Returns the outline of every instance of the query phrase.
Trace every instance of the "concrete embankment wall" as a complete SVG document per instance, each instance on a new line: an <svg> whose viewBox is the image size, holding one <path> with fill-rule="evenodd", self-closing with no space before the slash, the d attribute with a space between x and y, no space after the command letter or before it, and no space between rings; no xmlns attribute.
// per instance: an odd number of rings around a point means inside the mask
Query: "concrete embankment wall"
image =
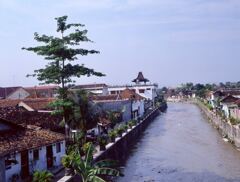
<svg viewBox="0 0 240 182"><path fill-rule="evenodd" d="M236 147L240 148L240 128L237 126L231 124L227 122L213 112L207 109L207 107L201 103L197 101L196 100L195 104L197 104L204 114L205 114L209 121L211 123L215 126L224 137L226 136Z"/></svg>
<svg viewBox="0 0 240 182"><path fill-rule="evenodd" d="M141 135L141 134L147 127L150 123L150 122L154 120L154 118L160 114L160 110L159 109L155 109L150 113L138 124L126 133L125 132L121 138L117 138L115 143L111 143L106 146L107 149L106 150L101 152L95 156L95 161L97 161L105 159L112 159L120 161L124 161L127 157L131 148L131 146L135 144L137 140Z"/></svg>

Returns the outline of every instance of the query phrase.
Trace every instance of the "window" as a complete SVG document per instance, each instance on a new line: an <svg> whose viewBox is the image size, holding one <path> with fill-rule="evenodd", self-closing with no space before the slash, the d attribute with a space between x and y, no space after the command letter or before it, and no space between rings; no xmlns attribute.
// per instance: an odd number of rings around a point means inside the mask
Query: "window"
<svg viewBox="0 0 240 182"><path fill-rule="evenodd" d="M8 159L9 158L5 159L5 169L7 170L11 169L11 164L12 164L10 160Z"/></svg>
<svg viewBox="0 0 240 182"><path fill-rule="evenodd" d="M151 90L151 88L147 88L147 90Z"/></svg>
<svg viewBox="0 0 240 182"><path fill-rule="evenodd" d="M116 94L116 91L112 91L110 92L112 95Z"/></svg>
<svg viewBox="0 0 240 182"><path fill-rule="evenodd" d="M39 150L37 149L36 148L33 152L33 160L35 161L39 160Z"/></svg>
<svg viewBox="0 0 240 182"><path fill-rule="evenodd" d="M145 89L139 89L139 93L144 93L145 91Z"/></svg>
<svg viewBox="0 0 240 182"><path fill-rule="evenodd" d="M7 170L11 169L12 166L18 164L18 161L16 159L16 155L14 154L10 154L6 156L5 159L5 169Z"/></svg>
<svg viewBox="0 0 240 182"><path fill-rule="evenodd" d="M56 153L62 152L61 151L61 143L57 143L56 146Z"/></svg>

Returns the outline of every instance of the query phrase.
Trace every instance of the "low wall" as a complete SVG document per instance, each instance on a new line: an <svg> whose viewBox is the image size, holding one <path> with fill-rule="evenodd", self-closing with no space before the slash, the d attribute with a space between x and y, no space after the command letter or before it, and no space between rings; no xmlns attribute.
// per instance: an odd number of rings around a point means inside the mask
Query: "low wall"
<svg viewBox="0 0 240 182"><path fill-rule="evenodd" d="M137 140L141 135L141 134L147 127L151 121L153 121L154 118L160 114L160 113L159 109L155 109L150 113L138 124L126 133L125 132L121 138L117 138L115 143L110 143L106 146L106 150L104 151L99 152L98 154L94 155L94 160L97 161L105 159L112 159L120 161L124 161L127 157L129 153L129 149L131 149L131 146L135 144Z"/></svg>
<svg viewBox="0 0 240 182"><path fill-rule="evenodd" d="M207 109L207 107L201 103L197 101L195 103L197 104L202 111L207 117L210 122L217 128L222 135L223 136L228 138L236 147L240 148L240 130L239 126L236 126L229 123L224 120L213 112Z"/></svg>

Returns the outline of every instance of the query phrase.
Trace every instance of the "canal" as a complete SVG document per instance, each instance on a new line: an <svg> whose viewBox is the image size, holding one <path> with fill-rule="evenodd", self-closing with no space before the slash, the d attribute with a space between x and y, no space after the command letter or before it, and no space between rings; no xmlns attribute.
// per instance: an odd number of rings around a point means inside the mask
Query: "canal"
<svg viewBox="0 0 240 182"><path fill-rule="evenodd" d="M118 179L118 182L180 182L240 182L240 151L238 151L230 144L223 141L219 133L211 125L201 113L199 108L193 104L177 103L170 103L166 112L155 119L144 132L142 136L132 150L125 164L123 172L125 176Z"/></svg>

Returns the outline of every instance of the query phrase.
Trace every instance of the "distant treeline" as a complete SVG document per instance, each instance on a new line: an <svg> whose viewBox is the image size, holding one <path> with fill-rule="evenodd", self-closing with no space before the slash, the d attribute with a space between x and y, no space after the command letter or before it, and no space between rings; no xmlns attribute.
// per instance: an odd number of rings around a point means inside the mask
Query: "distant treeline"
<svg viewBox="0 0 240 182"><path fill-rule="evenodd" d="M214 91L224 89L240 89L240 81L238 82L224 82L226 83L221 82L218 84L212 83L214 84L209 83L205 84L198 83L196 84L190 82L182 84L178 87L174 88L161 87L163 88L159 89L159 94L166 94L177 95L181 93L183 95L192 95L193 93L200 97L205 97L208 91Z"/></svg>

